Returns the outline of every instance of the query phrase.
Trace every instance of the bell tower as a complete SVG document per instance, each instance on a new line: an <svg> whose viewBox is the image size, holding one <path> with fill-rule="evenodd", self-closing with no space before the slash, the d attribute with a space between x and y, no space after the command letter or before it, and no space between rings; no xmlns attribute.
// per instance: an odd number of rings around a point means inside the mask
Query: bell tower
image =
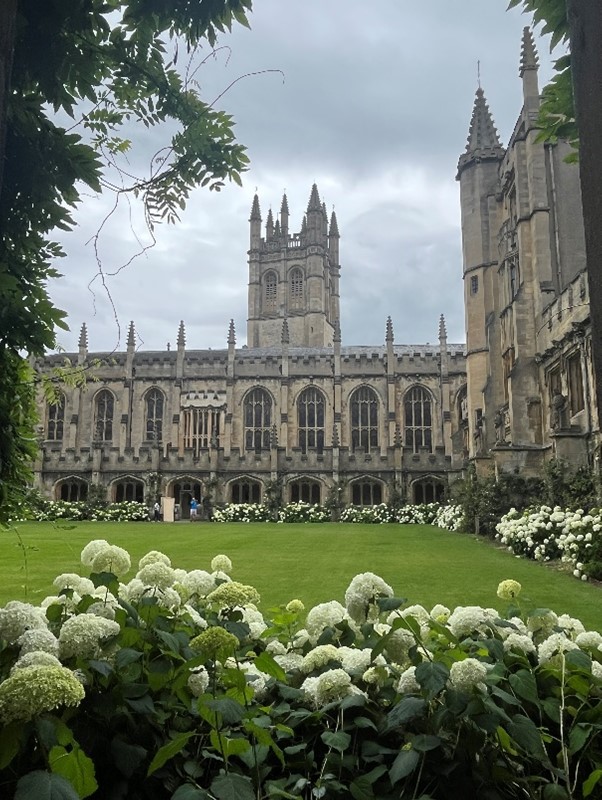
<svg viewBox="0 0 602 800"><path fill-rule="evenodd" d="M332 347L336 322L340 319L339 288L340 267L339 262L339 235L337 219L333 211L329 227L325 206L321 202L317 186L313 184L300 233L289 233L289 212L287 195L283 195L279 215L275 222L273 212L269 210L265 232L265 237L261 237L261 215L258 195L254 197L250 220L249 278L248 303L247 342L249 347L280 347L283 320L287 321L291 347Z"/></svg>

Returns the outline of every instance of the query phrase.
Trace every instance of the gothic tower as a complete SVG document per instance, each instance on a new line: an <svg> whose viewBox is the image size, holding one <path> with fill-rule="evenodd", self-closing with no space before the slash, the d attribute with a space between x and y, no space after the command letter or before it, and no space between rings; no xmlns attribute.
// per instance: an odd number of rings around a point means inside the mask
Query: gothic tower
<svg viewBox="0 0 602 800"><path fill-rule="evenodd" d="M249 276L247 342L249 347L280 347L283 320L287 320L291 347L332 347L335 326L340 317L339 294L339 235L336 217L333 211L329 227L325 206L320 202L318 190L314 183L300 233L289 234L289 212L286 194L282 198L279 218L275 222L270 208L266 223L265 237L261 236L261 215L258 196L254 197L250 220Z"/></svg>

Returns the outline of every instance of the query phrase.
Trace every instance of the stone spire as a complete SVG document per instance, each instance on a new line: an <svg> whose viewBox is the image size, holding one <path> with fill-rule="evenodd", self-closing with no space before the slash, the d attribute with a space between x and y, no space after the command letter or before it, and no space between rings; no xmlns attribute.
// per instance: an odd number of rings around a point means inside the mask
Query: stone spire
<svg viewBox="0 0 602 800"><path fill-rule="evenodd" d="M386 323L386 330L385 343L394 343L394 336L392 320L388 315Z"/></svg>
<svg viewBox="0 0 602 800"><path fill-rule="evenodd" d="M279 239L281 235L280 221L277 218L274 225L274 238Z"/></svg>
<svg viewBox="0 0 602 800"><path fill-rule="evenodd" d="M256 193L254 196L251 213L250 220L248 221L261 221L261 216L258 196Z"/></svg>
<svg viewBox="0 0 602 800"><path fill-rule="evenodd" d="M523 32L519 74L522 80L524 104L530 106L530 110L537 112L539 105L538 68L539 64L538 60L538 56L532 33L529 27L524 27Z"/></svg>
<svg viewBox="0 0 602 800"><path fill-rule="evenodd" d="M290 340L290 336L289 331L287 319L285 318L283 321L281 337L281 344L289 344Z"/></svg>
<svg viewBox="0 0 602 800"><path fill-rule="evenodd" d="M447 335L445 319L443 314L441 314L439 324L439 331L438 335L440 341L447 341Z"/></svg>
<svg viewBox="0 0 602 800"><path fill-rule="evenodd" d="M538 70L539 65L537 52L532 33L529 27L524 27L522 40L521 51L520 69L519 72L521 78L522 78L526 70Z"/></svg>
<svg viewBox="0 0 602 800"><path fill-rule="evenodd" d="M488 106L481 86L477 90L469 129L469 133L465 151L460 157L458 165L458 177L467 165L486 160L500 160L504 154L504 150L501 144Z"/></svg>
<svg viewBox="0 0 602 800"><path fill-rule="evenodd" d="M266 239L272 239L274 234L274 228L273 215L270 207L268 214L266 224Z"/></svg>
<svg viewBox="0 0 602 800"><path fill-rule="evenodd" d="M184 323L185 322L181 321L179 326L177 340L177 344L178 348L184 348L186 343L185 328Z"/></svg>
<svg viewBox="0 0 602 800"><path fill-rule="evenodd" d="M337 219L336 214L333 209L330 221L330 226L329 235L331 238L335 237L340 238Z"/></svg>
<svg viewBox="0 0 602 800"><path fill-rule="evenodd" d="M281 228L282 235L286 238L288 237L289 219L289 211L287 197L285 192L283 195L280 212Z"/></svg>
<svg viewBox="0 0 602 800"><path fill-rule="evenodd" d="M308 214L315 211L321 212L322 208L318 191L316 183L313 183L308 204L307 210Z"/></svg>
<svg viewBox="0 0 602 800"><path fill-rule="evenodd" d="M136 339L134 322L131 320L129 327L127 341L127 348L132 350L135 346L135 339Z"/></svg>
<svg viewBox="0 0 602 800"><path fill-rule="evenodd" d="M88 347L88 340L87 327L85 321L81 327L78 345L79 349L87 351Z"/></svg>
<svg viewBox="0 0 602 800"><path fill-rule="evenodd" d="M227 340L228 345L233 345L236 343L235 330L234 321L235 320L231 319L229 325L228 335Z"/></svg>

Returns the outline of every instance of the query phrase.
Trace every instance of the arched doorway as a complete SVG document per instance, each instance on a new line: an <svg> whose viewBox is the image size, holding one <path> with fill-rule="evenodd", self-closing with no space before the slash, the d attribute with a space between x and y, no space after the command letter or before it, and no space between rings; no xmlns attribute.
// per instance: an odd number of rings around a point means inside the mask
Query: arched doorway
<svg viewBox="0 0 602 800"><path fill-rule="evenodd" d="M190 502L193 496L197 501L201 502L201 483L192 479L184 479L173 484L173 494L175 505L175 509L176 517L182 519L190 519Z"/></svg>

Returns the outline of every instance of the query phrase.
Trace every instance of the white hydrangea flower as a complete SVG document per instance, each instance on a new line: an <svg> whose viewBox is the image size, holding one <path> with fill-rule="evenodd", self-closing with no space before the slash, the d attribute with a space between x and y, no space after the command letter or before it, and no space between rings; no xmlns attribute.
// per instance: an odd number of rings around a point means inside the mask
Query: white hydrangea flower
<svg viewBox="0 0 602 800"><path fill-rule="evenodd" d="M345 593L345 606L350 617L359 624L363 623L371 616L378 616L378 607L376 603L378 598L394 597L393 588L380 577L371 572L366 572L357 575L353 578Z"/></svg>
<svg viewBox="0 0 602 800"><path fill-rule="evenodd" d="M270 679L270 676L258 669L252 661L244 661L239 663L239 667L245 675L247 683L253 690L256 698L260 700L265 697L267 689L267 684Z"/></svg>
<svg viewBox="0 0 602 800"><path fill-rule="evenodd" d="M92 604L86 609L85 613L105 618L111 620L115 620L115 609L112 604L108 604L100 600L97 602Z"/></svg>
<svg viewBox="0 0 602 800"><path fill-rule="evenodd" d="M63 624L59 636L59 641L61 658L79 657L85 659L92 659L99 658L103 653L102 642L118 634L120 630L119 624L114 621L91 615L84 614L68 618Z"/></svg>
<svg viewBox="0 0 602 800"><path fill-rule="evenodd" d="M558 617L553 611L547 610L545 612L539 615L531 615L527 621L527 628L533 635L535 639L541 641L547 637L552 632L558 621Z"/></svg>
<svg viewBox="0 0 602 800"><path fill-rule="evenodd" d="M546 639L539 644L537 649L538 653L538 659L540 664L544 664L554 662L556 657L571 650L579 649L578 645L570 639L563 633L553 633Z"/></svg>
<svg viewBox="0 0 602 800"><path fill-rule="evenodd" d="M585 627L581 621L567 614L563 614L558 617L557 626L563 630L574 639L580 634L585 632Z"/></svg>
<svg viewBox="0 0 602 800"><path fill-rule="evenodd" d="M498 586L497 591L497 595L500 599L508 601L514 600L520 594L522 587L520 583L512 579L508 579L501 582Z"/></svg>
<svg viewBox="0 0 602 800"><path fill-rule="evenodd" d="M303 658L302 664L301 668L303 672L308 673L316 669L323 667L331 661L339 661L339 648L331 644L317 646L308 652Z"/></svg>
<svg viewBox="0 0 602 800"><path fill-rule="evenodd" d="M230 574L232 570L232 563L229 557L223 554L218 554L212 559L211 564L211 568L213 572L222 572L228 574Z"/></svg>
<svg viewBox="0 0 602 800"><path fill-rule="evenodd" d="M372 652L370 648L355 648L344 646L338 647L338 659L341 663L342 668L347 672L354 673L365 672L371 662Z"/></svg>
<svg viewBox="0 0 602 800"><path fill-rule="evenodd" d="M430 617L441 624L445 624L447 621L451 613L449 608L441 604L436 604L431 610Z"/></svg>
<svg viewBox="0 0 602 800"><path fill-rule="evenodd" d="M222 571L215 571L211 573L211 577L213 581L215 587L217 587L223 583L227 583L232 581L232 579L226 572Z"/></svg>
<svg viewBox="0 0 602 800"><path fill-rule="evenodd" d="M598 680L602 680L602 664L596 661L592 661L592 676Z"/></svg>
<svg viewBox="0 0 602 800"><path fill-rule="evenodd" d="M193 695L194 697L199 697L205 693L209 684L209 675L205 667L200 666L191 671L191 673L188 679L188 687Z"/></svg>
<svg viewBox="0 0 602 800"><path fill-rule="evenodd" d="M272 639L266 643L266 650L273 655L283 655L287 653L287 649L283 643L276 639Z"/></svg>
<svg viewBox="0 0 602 800"><path fill-rule="evenodd" d="M333 628L348 616L346 610L337 600L315 605L308 613L306 623L306 628L311 640L316 641L327 627Z"/></svg>
<svg viewBox="0 0 602 800"><path fill-rule="evenodd" d="M189 615L194 625L198 628L203 630L207 628L208 624L207 622L192 605L186 604L181 607L181 613L185 613Z"/></svg>
<svg viewBox="0 0 602 800"><path fill-rule="evenodd" d="M289 652L287 653L278 653L274 655L274 659L284 671L288 673L291 672L301 670L303 662L303 656L299 653Z"/></svg>
<svg viewBox="0 0 602 800"><path fill-rule="evenodd" d="M187 593L188 597L205 597L213 591L216 587L215 580L211 574L203 570L192 570L179 579L179 581Z"/></svg>
<svg viewBox="0 0 602 800"><path fill-rule="evenodd" d="M399 694L419 693L421 690L420 684L416 680L415 676L416 666L410 666L401 674L395 685L395 689Z"/></svg>
<svg viewBox="0 0 602 800"><path fill-rule="evenodd" d="M575 641L579 648L586 650L597 650L602 649L602 635L596 631L585 631L577 634Z"/></svg>
<svg viewBox="0 0 602 800"><path fill-rule="evenodd" d="M512 650L521 652L525 654L534 653L536 652L536 647L531 638L531 637L525 634L516 632L510 632L503 641L503 647L505 652L508 652Z"/></svg>
<svg viewBox="0 0 602 800"><path fill-rule="evenodd" d="M165 554L156 550L152 550L147 553L139 560L138 567L139 571L150 564L161 563L171 568L171 559Z"/></svg>
<svg viewBox="0 0 602 800"><path fill-rule="evenodd" d="M83 565L90 568L92 567L92 563L96 555L103 549L109 546L109 543L103 539L99 539L89 542L83 549L80 558Z"/></svg>
<svg viewBox="0 0 602 800"><path fill-rule="evenodd" d="M4 639L9 644L15 644L19 638L28 630L33 629L48 629L47 620L43 610L28 603L23 603L19 601L9 601L4 607L0 609L0 639Z"/></svg>
<svg viewBox="0 0 602 800"><path fill-rule="evenodd" d="M20 648L20 658L28 653L38 651L43 651L57 657L59 653L59 642L55 635L47 628L36 628L25 631L18 639L16 643Z"/></svg>
<svg viewBox="0 0 602 800"><path fill-rule="evenodd" d="M410 648L417 644L416 640L413 634L408 630L400 628L387 635L387 642L385 648L385 652L393 662L400 664L404 664L408 661Z"/></svg>
<svg viewBox="0 0 602 800"><path fill-rule="evenodd" d="M305 645L311 641L310 636L306 628L302 628L294 634L291 644L294 649L302 649Z"/></svg>
<svg viewBox="0 0 602 800"><path fill-rule="evenodd" d="M64 573L54 578L53 585L59 592L70 589L76 592L81 596L94 593L95 587L92 581L88 578L82 577L74 573Z"/></svg>
<svg viewBox="0 0 602 800"><path fill-rule="evenodd" d="M171 611L177 611L181 605L181 598L178 592L172 587L161 588L157 587L153 594L160 606Z"/></svg>
<svg viewBox="0 0 602 800"><path fill-rule="evenodd" d="M39 651L33 650L21 655L11 668L10 672L11 676L16 670L34 666L62 666L60 661L57 656L49 652L40 650Z"/></svg>
<svg viewBox="0 0 602 800"><path fill-rule="evenodd" d="M451 614L447 623L449 628L453 635L459 638L465 637L475 632L480 633L484 633L488 627L492 626L494 619L498 617L497 611L491 609L487 609L477 606L458 606Z"/></svg>
<svg viewBox="0 0 602 800"><path fill-rule="evenodd" d="M146 595L150 595L150 588L137 578L133 578L128 584L121 585L120 590L120 595L123 600L130 603L137 603Z"/></svg>
<svg viewBox="0 0 602 800"><path fill-rule="evenodd" d="M123 548L113 545L107 545L101 549L94 555L91 566L92 571L96 573L109 572L119 577L127 573L131 567L131 561L129 553Z"/></svg>
<svg viewBox="0 0 602 800"><path fill-rule="evenodd" d="M139 570L136 576L141 582L147 586L154 587L161 589L166 589L173 586L175 579L175 574L173 569L169 566L161 561L156 561L147 564Z"/></svg>
<svg viewBox="0 0 602 800"><path fill-rule="evenodd" d="M354 694L366 696L365 693L360 690L352 684L350 675L344 670L339 668L328 670L320 675L315 679L307 678L302 685L301 688L316 707L340 700L347 696Z"/></svg>
<svg viewBox="0 0 602 800"><path fill-rule="evenodd" d="M243 619L242 621L250 627L250 637L254 639L259 639L268 626L265 621L260 611L254 605L249 605L238 609L242 612Z"/></svg>
<svg viewBox="0 0 602 800"><path fill-rule="evenodd" d="M473 658L467 658L461 661L454 662L450 669L450 676L449 681L452 686L459 690L469 692L474 688L485 689L483 682L487 674L487 666L482 662Z"/></svg>
<svg viewBox="0 0 602 800"><path fill-rule="evenodd" d="M38 665L19 669L0 684L0 722L7 723L15 720L26 722L43 713L64 706L77 706L85 696L84 689L70 670L61 666L42 666Z"/></svg>

